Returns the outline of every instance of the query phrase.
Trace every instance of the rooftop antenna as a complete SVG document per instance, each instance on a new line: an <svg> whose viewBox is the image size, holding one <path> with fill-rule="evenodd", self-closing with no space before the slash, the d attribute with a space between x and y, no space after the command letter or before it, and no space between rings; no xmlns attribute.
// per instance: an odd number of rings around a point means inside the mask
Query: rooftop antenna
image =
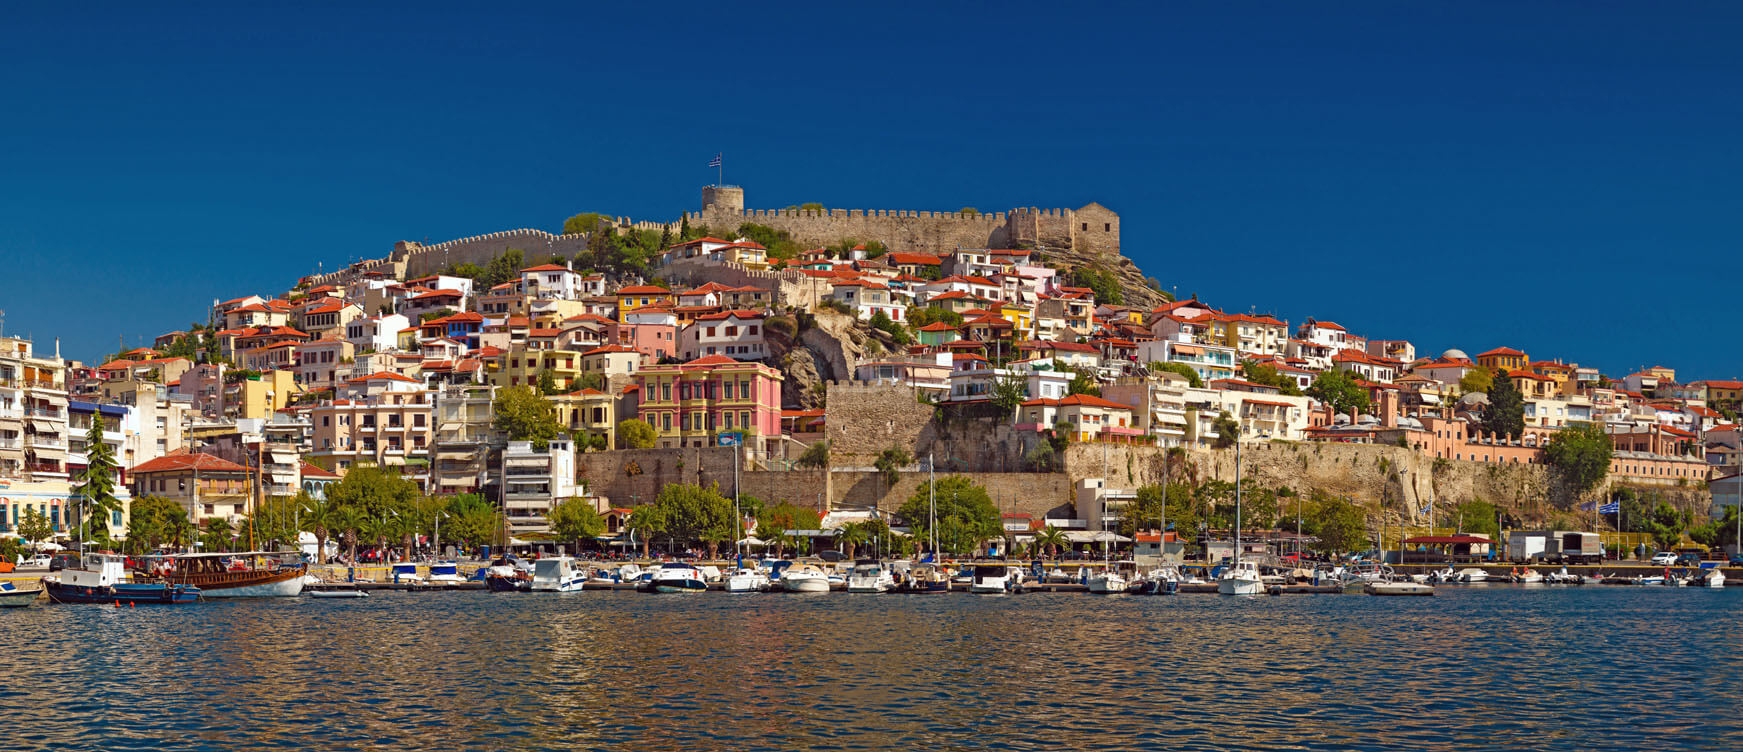
<svg viewBox="0 0 1743 752"><path fill-rule="evenodd" d="M2 309L0 309L0 336L3 336L4 332L4 321L5 311Z"/></svg>

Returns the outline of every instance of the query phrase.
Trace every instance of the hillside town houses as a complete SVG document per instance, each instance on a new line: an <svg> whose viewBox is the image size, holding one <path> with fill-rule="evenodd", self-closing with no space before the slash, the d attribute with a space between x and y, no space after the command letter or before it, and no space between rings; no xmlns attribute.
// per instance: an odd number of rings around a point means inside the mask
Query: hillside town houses
<svg viewBox="0 0 1743 752"><path fill-rule="evenodd" d="M1536 464L1550 435L1574 423L1600 424L1614 444L1611 474L1631 481L1680 485L1734 482L1743 466L1743 380L1686 377L1662 365L1618 375L1496 343L1473 356L1458 348L1424 355L1409 340L1369 338L1320 317L1291 321L1254 310L1232 313L1195 297L1141 309L1102 299L1026 249L955 249L934 253L818 249L782 260L748 239L699 238L675 243L653 259L647 278L607 276L564 258L541 259L489 288L451 272L402 281L372 270L332 284L303 283L280 295L250 294L213 304L202 329L173 332L89 367L24 338L0 337L0 530L12 531L25 511L41 512L60 530L68 526L88 428L97 416L122 467L118 483L125 500L153 493L180 503L194 520L241 516L248 496L320 490L363 463L398 468L431 493L480 493L504 505L515 534L539 531L552 504L589 494L577 457L617 449L626 420L646 422L658 449L739 446L755 467L790 467L831 421L829 406L793 402L800 389L780 357L815 318L831 316L880 344L836 378L904 390L942 410L993 410L1019 434L1063 434L1069 441L1198 448L1229 440L1386 444L1453 462ZM511 440L493 427L492 402L503 390L531 388L555 407L563 437L544 446ZM1472 374L1511 381L1524 400L1525 430L1517 439L1485 435L1478 420L1487 396L1468 387ZM1368 409L1339 411L1309 395L1317 379L1341 371L1367 398ZM631 500L597 499L600 510L622 507ZM125 512L109 522L118 534L125 530Z"/></svg>

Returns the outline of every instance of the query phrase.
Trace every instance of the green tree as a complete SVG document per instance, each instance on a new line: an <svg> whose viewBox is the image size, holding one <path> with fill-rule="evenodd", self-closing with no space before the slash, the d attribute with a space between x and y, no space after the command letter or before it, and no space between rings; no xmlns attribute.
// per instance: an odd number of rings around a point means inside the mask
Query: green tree
<svg viewBox="0 0 1743 752"><path fill-rule="evenodd" d="M209 552L229 551L235 538L236 532L227 518L223 517L211 517L202 521L199 526L199 542L203 551Z"/></svg>
<svg viewBox="0 0 1743 752"><path fill-rule="evenodd" d="M551 509L548 519L551 532L561 539L574 540L577 554L581 551L582 541L595 538L605 531L605 522L592 503L576 497L572 497L557 504Z"/></svg>
<svg viewBox="0 0 1743 752"><path fill-rule="evenodd" d="M625 523L625 529L631 532L640 540L643 558L649 558L651 541L654 537L666 531L666 523L661 506L655 503L641 505L634 508Z"/></svg>
<svg viewBox="0 0 1743 752"><path fill-rule="evenodd" d="M114 476L118 466L112 448L103 441L104 420L100 414L94 414L85 436L88 467L80 473L80 483L72 490L83 501L83 517L80 521L79 539L107 547L111 542L109 527L112 518L119 515L122 509L121 501L116 497Z"/></svg>
<svg viewBox="0 0 1743 752"><path fill-rule="evenodd" d="M411 506L420 493L418 484L394 472L371 464L359 464L350 469L342 479L328 488L326 495L329 501L336 506L358 508L367 519L376 519Z"/></svg>
<svg viewBox="0 0 1743 752"><path fill-rule="evenodd" d="M1601 425L1593 423L1574 423L1566 426L1552 436L1543 449L1546 464L1556 471L1570 488L1577 494L1584 494L1597 486L1607 476L1613 452L1613 443Z"/></svg>
<svg viewBox="0 0 1743 752"><path fill-rule="evenodd" d="M494 425L496 429L505 432L512 441L529 440L536 451L544 451L550 440L556 438L561 431L554 406L530 387L514 386L498 390L494 403Z"/></svg>
<svg viewBox="0 0 1743 752"><path fill-rule="evenodd" d="M990 396L991 402L1006 414L1014 414L1017 408L1028 399L1027 388L1025 380L1018 376L1000 376L995 373Z"/></svg>
<svg viewBox="0 0 1743 752"><path fill-rule="evenodd" d="M178 546L185 543L192 526L185 509L178 503L160 496L150 495L132 501L128 516L126 550L131 553L148 553L164 543L172 543Z"/></svg>
<svg viewBox="0 0 1743 752"><path fill-rule="evenodd" d="M1035 534L1034 544L1038 550L1043 548L1047 551L1050 558L1057 559L1061 548L1069 547L1069 540L1062 530L1052 525L1047 525Z"/></svg>
<svg viewBox="0 0 1743 752"><path fill-rule="evenodd" d="M1367 390L1356 383L1354 376L1349 371L1337 370L1330 370L1319 373L1305 394L1331 406L1336 413L1347 413L1352 409L1358 412L1367 412L1370 407L1370 397Z"/></svg>
<svg viewBox="0 0 1743 752"><path fill-rule="evenodd" d="M878 310L873 315L869 324L875 329L882 331L891 336L892 340L899 345L906 345L912 342L912 338L907 328L891 319L884 311Z"/></svg>
<svg viewBox="0 0 1743 752"><path fill-rule="evenodd" d="M803 452L796 462L799 467L822 470L829 466L829 448L827 440L822 440L813 443Z"/></svg>
<svg viewBox="0 0 1743 752"><path fill-rule="evenodd" d="M1486 433L1495 436L1504 436L1514 440L1523 436L1524 422L1524 398L1514 381L1504 372L1497 370L1492 381L1491 388L1487 393L1489 403L1482 416L1481 426Z"/></svg>
<svg viewBox="0 0 1743 752"><path fill-rule="evenodd" d="M935 306L925 307L914 306L909 308L906 315L908 325L916 330L933 323L942 322L954 327L960 328L966 322L962 315L954 311Z"/></svg>
<svg viewBox="0 0 1743 752"><path fill-rule="evenodd" d="M1212 427L1216 434L1213 444L1213 448L1224 449L1234 446L1241 434L1241 425L1224 409L1213 422Z"/></svg>
<svg viewBox="0 0 1743 752"><path fill-rule="evenodd" d="M459 494L448 499L441 532L442 541L464 547L484 545L501 537L504 520L501 511L493 504L479 494Z"/></svg>
<svg viewBox="0 0 1743 752"><path fill-rule="evenodd" d="M1073 286L1086 287L1094 291L1096 302L1100 303L1118 305L1123 303L1122 285L1117 274L1103 267L1097 266L1084 266L1071 271L1069 278Z"/></svg>
<svg viewBox="0 0 1743 752"><path fill-rule="evenodd" d="M333 514L332 525L342 536L348 549L347 561L353 565L357 564L357 545L370 519L364 509L357 506L339 505Z"/></svg>
<svg viewBox="0 0 1743 752"><path fill-rule="evenodd" d="M603 374L598 372L590 372L583 375L571 385L575 391L590 389L598 391L603 391L607 385Z"/></svg>
<svg viewBox="0 0 1743 752"><path fill-rule="evenodd" d="M1136 491L1134 500L1122 509L1117 531L1122 535L1131 536L1140 530L1153 529L1163 522L1165 509L1167 522L1177 530L1193 530L1196 518L1193 514L1191 488L1182 483L1168 483L1165 488L1162 484L1149 484L1142 486Z"/></svg>
<svg viewBox="0 0 1743 752"><path fill-rule="evenodd" d="M1490 391L1493 381L1492 374L1489 370L1482 368L1473 368L1463 375L1459 382L1459 391L1464 394L1479 393L1486 393Z"/></svg>
<svg viewBox="0 0 1743 752"><path fill-rule="evenodd" d="M1183 363L1171 362L1167 363L1152 361L1147 366L1148 370L1154 373L1165 371L1181 375L1187 379L1192 388L1203 388L1204 384L1202 377L1189 366Z"/></svg>
<svg viewBox="0 0 1743 752"><path fill-rule="evenodd" d="M930 523L934 516L929 514L929 491L935 491L936 505L936 531L940 548L953 554L966 554L975 552L984 541L1000 537L1003 533L998 510L983 488L965 476L950 476L923 485L897 510L897 517L909 524L917 541L928 541L932 533Z"/></svg>
<svg viewBox="0 0 1743 752"><path fill-rule="evenodd" d="M837 529L835 539L843 548L843 553L847 559L852 560L856 558L858 547L872 541L872 531L865 522L847 522Z"/></svg>
<svg viewBox="0 0 1743 752"><path fill-rule="evenodd" d="M1296 380L1281 373L1273 364L1254 362L1249 362L1243 366L1243 372L1246 380L1255 383L1276 387L1285 395L1298 396L1303 393Z"/></svg>
<svg viewBox="0 0 1743 752"><path fill-rule="evenodd" d="M914 461L912 455L903 447L892 447L881 451L873 465L882 475L886 488L892 487L899 478L899 469L910 464Z"/></svg>
<svg viewBox="0 0 1743 752"><path fill-rule="evenodd" d="M599 229L602 222L609 230L611 226L611 219L606 215L594 212L587 212L574 215L565 220L563 226L563 234L581 234L592 233Z"/></svg>
<svg viewBox="0 0 1743 752"><path fill-rule="evenodd" d="M17 517L17 534L24 539L31 542L44 542L50 540L54 532L53 526L48 517L35 508L26 508L24 512Z"/></svg>
<svg viewBox="0 0 1743 752"><path fill-rule="evenodd" d="M1303 525L1304 533L1313 537L1310 549L1324 554L1333 555L1355 550L1365 544L1367 536L1366 520L1360 508L1343 498L1315 488L1312 493L1310 510L1304 513Z"/></svg>
<svg viewBox="0 0 1743 752"><path fill-rule="evenodd" d="M809 508L796 506L790 502L782 502L765 509L763 514L758 516L757 536L775 546L777 558L784 555L786 547L795 543L795 539L785 532L791 530L814 530L820 528L821 518L817 511Z"/></svg>
<svg viewBox="0 0 1743 752"><path fill-rule="evenodd" d="M1068 386L1068 395L1080 395L1101 396L1101 386L1095 376L1088 368L1074 367L1070 369L1074 375Z"/></svg>
<svg viewBox="0 0 1743 752"><path fill-rule="evenodd" d="M1480 498L1474 498L1459 503L1452 508L1451 515L1460 532L1481 535L1492 541L1500 542L1501 519L1498 507Z"/></svg>
<svg viewBox="0 0 1743 752"><path fill-rule="evenodd" d="M655 446L657 433L651 424L639 419L632 418L620 422L617 429L618 449L649 449Z"/></svg>
<svg viewBox="0 0 1743 752"><path fill-rule="evenodd" d="M539 393L545 396L555 395L561 392L556 382L555 373L553 369L547 367L540 370L537 376L537 380L536 384Z"/></svg>
<svg viewBox="0 0 1743 752"><path fill-rule="evenodd" d="M318 499L304 492L297 497L302 506L297 520L301 531L310 533L316 537L316 546L315 563L324 565L327 561L327 542L336 532L333 528L337 507L326 499Z"/></svg>

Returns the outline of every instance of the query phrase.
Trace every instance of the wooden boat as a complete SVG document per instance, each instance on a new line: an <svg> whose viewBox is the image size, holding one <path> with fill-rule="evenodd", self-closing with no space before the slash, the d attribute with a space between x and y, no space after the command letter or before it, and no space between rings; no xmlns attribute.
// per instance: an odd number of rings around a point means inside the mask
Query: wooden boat
<svg viewBox="0 0 1743 752"><path fill-rule="evenodd" d="M39 597L43 595L45 588L39 585L33 588L19 588L10 582L0 582L0 607L25 607L33 605Z"/></svg>
<svg viewBox="0 0 1743 752"><path fill-rule="evenodd" d="M201 596L201 590L197 586L160 582L128 582L124 556L109 554L92 554L86 556L80 568L62 570L58 576L44 579L44 584L50 599L57 603L92 603L121 605L182 604L197 602Z"/></svg>
<svg viewBox="0 0 1743 752"><path fill-rule="evenodd" d="M135 581L197 587L208 598L231 597L281 597L298 595L303 589L307 566L297 554L270 552L183 554L141 557L134 575Z"/></svg>

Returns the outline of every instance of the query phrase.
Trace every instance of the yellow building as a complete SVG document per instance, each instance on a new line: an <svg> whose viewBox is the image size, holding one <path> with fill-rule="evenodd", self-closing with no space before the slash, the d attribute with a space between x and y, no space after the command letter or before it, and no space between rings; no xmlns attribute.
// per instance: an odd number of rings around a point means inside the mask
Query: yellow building
<svg viewBox="0 0 1743 752"><path fill-rule="evenodd" d="M1525 369L1529 362L1526 353L1507 347L1499 347L1478 355L1476 359L1479 365L1489 369L1500 369L1506 372Z"/></svg>
<svg viewBox="0 0 1743 752"><path fill-rule="evenodd" d="M621 288L616 291L618 321L626 321L626 314L639 308L659 306L670 307L676 304L675 296L670 290L654 286L633 286Z"/></svg>
<svg viewBox="0 0 1743 752"><path fill-rule="evenodd" d="M555 407L558 421L564 430L586 436L605 436L608 448L615 448L616 400L611 394L593 389L583 389L572 393L556 395L549 398Z"/></svg>
<svg viewBox="0 0 1743 752"><path fill-rule="evenodd" d="M1034 319L1033 309L1012 303L1003 303L998 311L999 315L1011 322L1015 331L1025 335L1033 331Z"/></svg>
<svg viewBox="0 0 1743 752"><path fill-rule="evenodd" d="M556 388L565 391L576 388L582 373L582 353L574 350L554 350L528 351L517 346L514 350L495 357L496 368L490 371L488 378L491 383L499 387L522 386L537 386L541 371L548 369L552 372Z"/></svg>
<svg viewBox="0 0 1743 752"><path fill-rule="evenodd" d="M231 398L238 411L236 417L246 419L268 419L304 391L301 385L295 381L295 372L287 370L264 371L256 377L245 378L234 385L235 393Z"/></svg>

